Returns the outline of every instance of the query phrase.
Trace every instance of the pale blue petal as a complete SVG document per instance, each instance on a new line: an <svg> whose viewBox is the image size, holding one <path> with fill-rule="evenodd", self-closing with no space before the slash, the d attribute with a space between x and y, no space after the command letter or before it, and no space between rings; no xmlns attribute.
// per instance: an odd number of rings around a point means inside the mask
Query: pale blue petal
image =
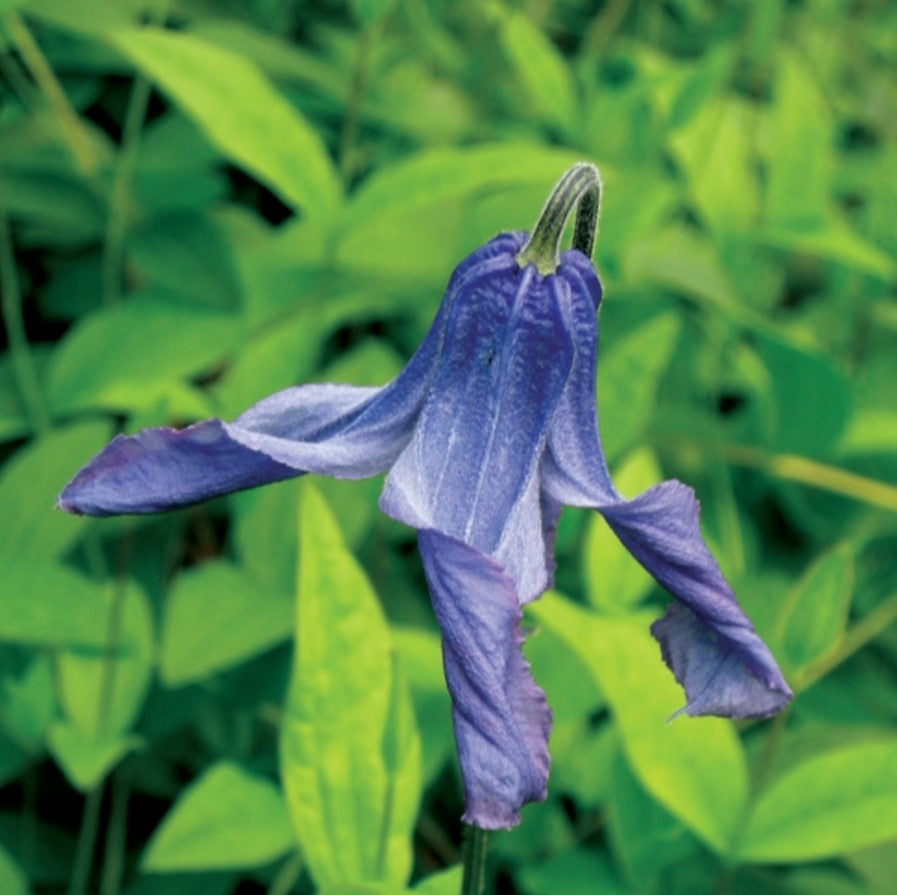
<svg viewBox="0 0 897 895"><path fill-rule="evenodd" d="M429 529L419 532L419 544L433 605L442 633L445 675L452 699L455 736L465 796L465 822L487 829L508 828L519 823L519 809L524 803L545 799L549 762L547 743L552 716L521 652L520 607L512 579L497 562L462 542Z"/></svg>

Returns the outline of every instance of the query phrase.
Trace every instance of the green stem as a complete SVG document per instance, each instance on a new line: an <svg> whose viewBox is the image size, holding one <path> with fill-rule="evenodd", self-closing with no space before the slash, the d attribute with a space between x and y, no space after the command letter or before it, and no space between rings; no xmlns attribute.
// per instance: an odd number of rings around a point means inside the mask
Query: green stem
<svg viewBox="0 0 897 895"><path fill-rule="evenodd" d="M25 330L22 312L22 303L9 224L2 201L0 196L0 289L3 321L6 329L13 372L25 411L33 430L38 433L46 432L50 427L50 415L45 402Z"/></svg>
<svg viewBox="0 0 897 895"><path fill-rule="evenodd" d="M130 187L136 165L142 128L153 86L145 76L138 75L133 82L123 125L121 143L110 189L106 227L102 277L102 296L105 304L117 303L121 293L124 251L130 208Z"/></svg>
<svg viewBox="0 0 897 895"><path fill-rule="evenodd" d="M124 871L128 816L128 806L130 794L130 782L127 764L113 775L111 781L111 800L99 889L100 895L119 895Z"/></svg>
<svg viewBox="0 0 897 895"><path fill-rule="evenodd" d="M556 272L559 262L559 246L566 222L575 204L577 208L572 243L573 247L588 257L592 254L597 228L601 194L601 179L596 167L587 163L578 163L569 169L558 182L549 197L534 227L530 238L517 257L520 267L532 262L541 274L545 275Z"/></svg>
<svg viewBox="0 0 897 895"><path fill-rule="evenodd" d="M84 811L76 845L76 851L67 895L86 895L97 837L100 811L105 780L103 778L86 795Z"/></svg>
<svg viewBox="0 0 897 895"><path fill-rule="evenodd" d="M97 155L88 135L45 56L22 19L15 11L9 10L3 18L3 24L31 75L57 116L78 167L84 172L91 172L96 169L98 161Z"/></svg>
<svg viewBox="0 0 897 895"><path fill-rule="evenodd" d="M487 831L475 825L465 826L464 835L464 859L461 895L482 895L484 890L486 853L487 849Z"/></svg>

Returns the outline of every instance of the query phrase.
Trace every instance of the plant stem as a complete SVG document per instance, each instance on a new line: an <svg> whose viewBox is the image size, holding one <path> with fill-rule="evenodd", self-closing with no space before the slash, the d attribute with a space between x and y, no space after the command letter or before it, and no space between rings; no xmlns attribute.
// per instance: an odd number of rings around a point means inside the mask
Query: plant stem
<svg viewBox="0 0 897 895"><path fill-rule="evenodd" d="M559 246L566 222L575 204L577 208L572 243L574 248L591 258L597 229L601 194L601 182L597 167L587 163L578 163L569 169L558 182L549 197L533 229L531 236L517 257L520 267L533 262L540 274L547 275L555 272L559 263Z"/></svg>
<svg viewBox="0 0 897 895"><path fill-rule="evenodd" d="M267 895L287 895L292 890L299 878L304 867L303 855L299 852L295 852L286 859L268 888Z"/></svg>
<svg viewBox="0 0 897 895"><path fill-rule="evenodd" d="M22 303L9 224L0 195L0 289L3 321L6 329L13 372L26 415L34 431L39 434L49 430L51 423L26 334L22 312Z"/></svg>
<svg viewBox="0 0 897 895"><path fill-rule="evenodd" d="M101 779L86 795L83 815L77 841L76 850L68 891L68 895L86 895L97 837L100 811L105 780Z"/></svg>
<svg viewBox="0 0 897 895"><path fill-rule="evenodd" d="M3 18L3 24L31 75L55 113L61 125L77 165L84 172L95 171L98 161L97 155L82 124L45 56L22 19L15 11L9 10Z"/></svg>
<svg viewBox="0 0 897 895"><path fill-rule="evenodd" d="M466 825L464 830L463 873L461 895L482 895L484 890L485 872L485 863L487 847L487 831L475 825Z"/></svg>
<svg viewBox="0 0 897 895"><path fill-rule="evenodd" d="M146 77L138 74L133 82L127 106L120 145L109 194L102 273L102 297L105 304L117 303L121 293L124 250L130 209L130 189L139 149L141 131L153 87Z"/></svg>

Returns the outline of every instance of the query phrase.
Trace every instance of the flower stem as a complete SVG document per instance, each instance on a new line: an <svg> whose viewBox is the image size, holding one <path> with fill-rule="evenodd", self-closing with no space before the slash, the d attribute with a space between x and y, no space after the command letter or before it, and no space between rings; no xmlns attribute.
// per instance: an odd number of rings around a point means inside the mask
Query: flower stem
<svg viewBox="0 0 897 895"><path fill-rule="evenodd" d="M597 167L587 163L578 163L569 169L558 182L549 197L534 227L530 238L516 258L521 267L533 262L541 275L555 273L559 263L559 246L566 222L574 206L577 206L572 242L573 248L591 257L597 230L601 191L601 182Z"/></svg>
<svg viewBox="0 0 897 895"><path fill-rule="evenodd" d="M484 889L487 836L486 830L474 825L465 826L464 837L464 857L461 895L482 895Z"/></svg>

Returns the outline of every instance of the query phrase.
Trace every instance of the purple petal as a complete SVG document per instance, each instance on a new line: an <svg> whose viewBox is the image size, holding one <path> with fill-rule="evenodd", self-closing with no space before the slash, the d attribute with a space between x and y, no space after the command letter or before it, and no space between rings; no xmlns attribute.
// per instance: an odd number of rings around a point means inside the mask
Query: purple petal
<svg viewBox="0 0 897 895"><path fill-rule="evenodd" d="M547 743L552 716L521 652L520 609L513 581L499 563L455 539L428 529L419 533L419 544L434 608L442 632L445 675L452 698L454 729L465 795L465 822L487 829L509 828L519 823L519 810L526 802L544 800L549 766Z"/></svg>
<svg viewBox="0 0 897 895"><path fill-rule="evenodd" d="M736 718L764 717L782 709L792 695L772 655L738 605L736 598L701 536L698 522L699 506L692 490L675 480L655 486L633 500L599 508L623 544L656 580L676 597L680 605L673 605L664 618L652 625L652 632L661 644L663 657L685 690L688 702L683 711L692 715L715 714Z"/></svg>
<svg viewBox="0 0 897 895"><path fill-rule="evenodd" d="M542 278L532 266L521 271L512 252L506 253L504 267L496 266L502 259L499 255L476 267L465 262L467 282L451 310L446 329L444 349L428 400L420 415L413 438L389 474L380 504L385 513L417 528L434 528L498 558L513 578L522 601L532 599L547 586L548 576L537 471L548 428L572 363L572 349L559 308L558 290L566 287L554 277Z"/></svg>

